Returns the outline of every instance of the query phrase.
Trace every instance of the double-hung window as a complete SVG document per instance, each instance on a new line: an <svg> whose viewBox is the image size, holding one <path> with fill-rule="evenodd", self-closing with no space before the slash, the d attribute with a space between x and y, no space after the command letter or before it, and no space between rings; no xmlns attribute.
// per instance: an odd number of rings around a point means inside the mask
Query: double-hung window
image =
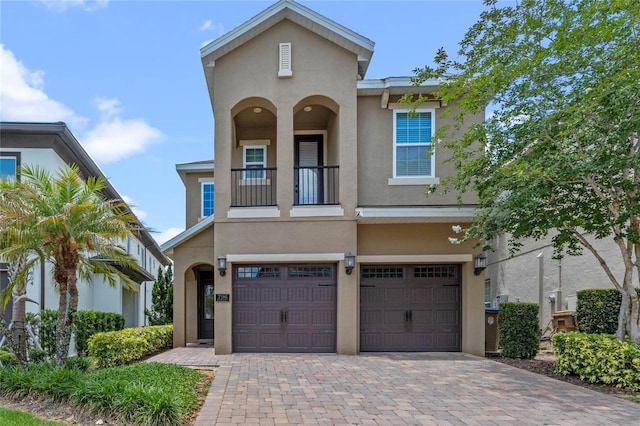
<svg viewBox="0 0 640 426"><path fill-rule="evenodd" d="M419 178L434 177L434 152L431 146L433 134L435 127L435 111L431 109L419 109L412 113L408 110L394 110L394 178Z"/></svg>
<svg viewBox="0 0 640 426"><path fill-rule="evenodd" d="M266 179L267 153L267 146L260 146L254 145L252 146L243 146L243 167L245 170L244 175L244 179ZM246 170L248 169L256 169L254 170Z"/></svg>
<svg viewBox="0 0 640 426"><path fill-rule="evenodd" d="M20 152L4 152L0 154L0 179L18 179L18 170L20 166Z"/></svg>
<svg viewBox="0 0 640 426"><path fill-rule="evenodd" d="M202 193L201 204L202 208L201 213L201 217L206 217L212 215L214 212L214 183L202 183L201 188L201 195Z"/></svg>

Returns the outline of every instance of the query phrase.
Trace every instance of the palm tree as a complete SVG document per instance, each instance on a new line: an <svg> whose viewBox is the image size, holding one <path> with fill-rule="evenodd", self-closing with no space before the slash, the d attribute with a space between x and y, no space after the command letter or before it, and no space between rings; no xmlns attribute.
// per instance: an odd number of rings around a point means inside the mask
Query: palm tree
<svg viewBox="0 0 640 426"><path fill-rule="evenodd" d="M24 166L20 169L21 181L13 181L13 190L9 191L12 202L0 202L0 235L10 235L9 244L0 245L0 258L14 259L23 254L28 254L31 263L37 257L43 258L53 265L53 276L59 295L59 304L56 331L56 364L62 365L68 356L70 340L74 328L78 303L77 281L79 277L90 282L96 274L104 277L109 285L116 286L118 276L129 289L134 289L134 282L116 266L139 269L138 265L119 243L141 227L122 200L107 200L102 194L106 181L103 177L82 179L78 166L70 165L61 168L54 177L43 169Z"/></svg>

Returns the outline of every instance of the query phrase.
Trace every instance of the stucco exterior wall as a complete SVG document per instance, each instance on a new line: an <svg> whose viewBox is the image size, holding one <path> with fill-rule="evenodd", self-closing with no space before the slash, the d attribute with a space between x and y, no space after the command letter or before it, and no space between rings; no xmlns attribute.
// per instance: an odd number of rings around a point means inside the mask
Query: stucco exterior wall
<svg viewBox="0 0 640 426"><path fill-rule="evenodd" d="M174 327L173 346L178 347L183 346L187 343L197 342L197 313L197 281L192 267L200 265L215 266L214 245L214 226L211 226L175 248L173 260L175 265L173 291L174 304L173 309Z"/></svg>
<svg viewBox="0 0 640 426"><path fill-rule="evenodd" d="M357 59L355 55L285 19L255 38L226 55L216 60L213 104L216 122L215 136L216 180L216 222L227 221L226 213L231 202L231 176L227 171L239 162L238 157L241 153L233 125L233 118L229 112L238 104L247 98L260 98L266 100L264 108L274 108L270 112L276 117L277 125L276 140L268 150L276 150L276 155L268 154L269 159L277 157L277 203L281 212L280 220L287 220L293 203L293 179L294 153L293 144L295 107L306 98L320 96L328 99L339 106L337 123L328 137L329 141L337 140L337 160L340 167L340 201L347 217L353 217L356 201L356 157L356 95ZM292 63L293 77L284 79L278 78L278 49L281 42L292 42Z"/></svg>
<svg viewBox="0 0 640 426"><path fill-rule="evenodd" d="M543 265L542 284L541 327L546 327L555 311L568 309L576 310L576 291L589 288L613 288L613 285L596 259L590 252L586 251L580 256L566 256L561 260L553 259L553 250L550 237L537 241L529 239L524 242L523 248L512 256L509 252L506 235L497 239L494 243L495 251L488 253L488 266L485 274L490 281L492 306L498 306L497 295L506 295L509 302L516 301L539 303L540 281L539 267L541 260ZM597 247L599 252L608 263L616 277L621 280L624 274L624 268L618 248L611 239L596 240L590 236L588 239ZM558 297L558 290L562 290L562 301ZM557 298L555 302L550 301L550 297Z"/></svg>

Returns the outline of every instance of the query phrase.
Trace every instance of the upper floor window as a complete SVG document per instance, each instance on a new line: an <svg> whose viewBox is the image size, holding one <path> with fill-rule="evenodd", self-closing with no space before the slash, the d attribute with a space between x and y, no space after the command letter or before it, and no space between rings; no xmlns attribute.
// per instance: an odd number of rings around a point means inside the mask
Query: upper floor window
<svg viewBox="0 0 640 426"><path fill-rule="evenodd" d="M243 168L248 169L258 169L254 171L246 170L244 178L247 179L265 179L266 172L265 169L267 165L267 146L243 146Z"/></svg>
<svg viewBox="0 0 640 426"><path fill-rule="evenodd" d="M435 127L435 111L431 109L417 109L414 115L407 110L394 110L394 177L433 177L435 156L431 146L432 138Z"/></svg>
<svg viewBox="0 0 640 426"><path fill-rule="evenodd" d="M16 179L18 176L18 170L20 166L20 152L4 152L0 154L0 179Z"/></svg>
<svg viewBox="0 0 640 426"><path fill-rule="evenodd" d="M214 183L202 183L202 187L201 192L202 196L201 201L202 210L201 211L201 217L206 217L212 215L214 212Z"/></svg>

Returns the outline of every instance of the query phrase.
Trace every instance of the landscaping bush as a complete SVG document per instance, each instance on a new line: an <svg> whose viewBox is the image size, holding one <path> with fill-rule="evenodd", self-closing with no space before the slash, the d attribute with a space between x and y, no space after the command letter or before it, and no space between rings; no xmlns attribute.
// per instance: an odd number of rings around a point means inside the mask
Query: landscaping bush
<svg viewBox="0 0 640 426"><path fill-rule="evenodd" d="M9 351L4 347L0 349L0 366L5 366L3 367L11 366L15 366L19 365L16 355Z"/></svg>
<svg viewBox="0 0 640 426"><path fill-rule="evenodd" d="M46 362L47 360L47 352L44 350L39 349L35 348L30 348L32 349L28 349L28 358L30 363L39 363Z"/></svg>
<svg viewBox="0 0 640 426"><path fill-rule="evenodd" d="M579 332L588 334L615 334L618 326L618 318L622 297L621 293L616 289L584 289L576 292L577 296L577 308L576 312Z"/></svg>
<svg viewBox="0 0 640 426"><path fill-rule="evenodd" d="M640 343L634 342L627 339L621 342L617 340L615 336L604 334L587 334L575 332L568 333L558 333L553 336L553 345L556 358L556 371L564 375L574 374L587 381L594 383L598 382L639 391L640 387Z"/></svg>
<svg viewBox="0 0 640 426"><path fill-rule="evenodd" d="M539 310L539 306L533 303L517 302L507 302L501 303L498 315L499 331L499 339L502 350L502 356L510 358L522 358L527 359L535 357L539 349L540 343L540 333L538 316Z"/></svg>
<svg viewBox="0 0 640 426"><path fill-rule="evenodd" d="M56 347L56 332L57 310L46 309L41 311L37 314L27 313L27 322L31 327L34 334L38 336L41 347L46 353L47 357L51 358L55 355ZM29 343L33 346L34 342Z"/></svg>
<svg viewBox="0 0 640 426"><path fill-rule="evenodd" d="M124 329L125 320L124 316L120 314L108 312L102 312L90 310L79 310L77 314L75 337L75 343L76 351L79 356L86 356L88 348L87 343L89 338L93 335L99 332L115 331Z"/></svg>
<svg viewBox="0 0 640 426"><path fill-rule="evenodd" d="M89 338L88 344L89 354L98 359L98 364L101 368L125 365L157 352L172 345L173 333L173 325L164 325L162 326L153 326L138 328L129 328L118 331L98 333Z"/></svg>

